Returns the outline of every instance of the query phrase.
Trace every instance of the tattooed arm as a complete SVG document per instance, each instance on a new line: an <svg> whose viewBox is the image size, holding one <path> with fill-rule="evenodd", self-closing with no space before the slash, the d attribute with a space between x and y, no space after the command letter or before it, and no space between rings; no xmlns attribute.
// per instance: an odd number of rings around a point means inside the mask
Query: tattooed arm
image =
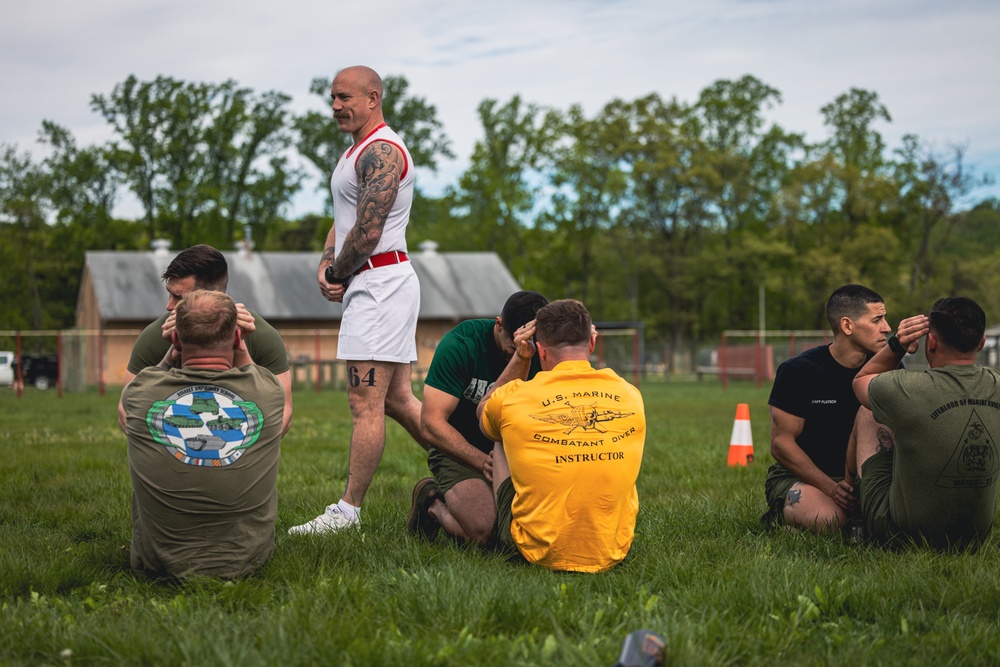
<svg viewBox="0 0 1000 667"><path fill-rule="evenodd" d="M344 292L346 291L346 283L329 283L326 279L325 273L327 268L333 264L336 244L336 226L334 223L328 233L324 251L320 261L317 273L317 278L321 292L328 301L335 302L342 302Z"/></svg>
<svg viewBox="0 0 1000 667"><path fill-rule="evenodd" d="M351 276L370 257L380 240L389 213L397 197L400 180L406 162L399 149L391 143L376 141L366 148L358 158L356 167L359 184L356 222L345 239L340 253L333 264L335 276L339 278Z"/></svg>

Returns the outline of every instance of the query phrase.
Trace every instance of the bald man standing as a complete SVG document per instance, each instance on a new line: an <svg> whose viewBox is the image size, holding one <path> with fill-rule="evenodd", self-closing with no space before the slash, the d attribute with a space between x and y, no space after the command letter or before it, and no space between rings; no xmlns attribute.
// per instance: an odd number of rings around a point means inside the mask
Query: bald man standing
<svg viewBox="0 0 1000 667"><path fill-rule="evenodd" d="M420 404L411 389L411 363L417 359L415 332L420 300L419 283L407 256L406 231L413 195L414 177L412 160L400 137L385 124L382 111L383 86L380 76L369 67L355 66L342 69L333 80L331 92L333 114L341 132L351 134L354 144L341 156L331 178L335 222L328 235L317 275L320 290L327 301L344 303L336 356L347 363L348 395L353 423L347 484L342 498L313 520L288 530L293 534L336 532L358 524L361 505L379 464L385 446L385 416L393 417L426 449L420 434Z"/></svg>

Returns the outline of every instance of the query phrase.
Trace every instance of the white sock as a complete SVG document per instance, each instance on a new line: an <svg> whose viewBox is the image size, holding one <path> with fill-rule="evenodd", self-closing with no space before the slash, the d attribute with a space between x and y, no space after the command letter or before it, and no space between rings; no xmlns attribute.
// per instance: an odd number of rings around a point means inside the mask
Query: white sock
<svg viewBox="0 0 1000 667"><path fill-rule="evenodd" d="M355 521L359 521L361 507L356 507L350 504L343 499L342 499L336 504L346 516Z"/></svg>

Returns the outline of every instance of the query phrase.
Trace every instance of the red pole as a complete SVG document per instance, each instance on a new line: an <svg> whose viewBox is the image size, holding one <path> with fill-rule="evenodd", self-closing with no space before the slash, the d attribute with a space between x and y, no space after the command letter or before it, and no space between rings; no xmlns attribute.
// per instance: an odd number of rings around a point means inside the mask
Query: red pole
<svg viewBox="0 0 1000 667"><path fill-rule="evenodd" d="M57 394L61 399L63 395L62 372L63 367L61 355L62 343L61 330L57 332Z"/></svg>
<svg viewBox="0 0 1000 667"><path fill-rule="evenodd" d="M321 375L322 371L321 360L321 347L320 330L317 329L314 336L315 340L315 372L316 376L315 385L316 393L321 393Z"/></svg>
<svg viewBox="0 0 1000 667"><path fill-rule="evenodd" d="M761 384L763 354L761 346L761 337L759 331L756 335L755 352L755 387L760 388Z"/></svg>
<svg viewBox="0 0 1000 667"><path fill-rule="evenodd" d="M102 398L105 394L104 375L104 349L103 328L101 328L98 333L98 376L99 394Z"/></svg>
<svg viewBox="0 0 1000 667"><path fill-rule="evenodd" d="M719 363L721 386L724 391L727 387L727 365L726 342L726 336L724 331L721 335L721 343L718 357L719 359Z"/></svg>
<svg viewBox="0 0 1000 667"><path fill-rule="evenodd" d="M17 396L19 399L22 397L24 389L23 374L23 367L21 357L21 337L19 329L16 333L16 365L15 384Z"/></svg>

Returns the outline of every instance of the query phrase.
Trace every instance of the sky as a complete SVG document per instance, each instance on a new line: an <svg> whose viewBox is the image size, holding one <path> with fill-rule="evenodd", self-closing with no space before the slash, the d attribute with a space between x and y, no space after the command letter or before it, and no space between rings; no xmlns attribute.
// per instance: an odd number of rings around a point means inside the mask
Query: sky
<svg viewBox="0 0 1000 667"><path fill-rule="evenodd" d="M0 141L42 155L35 138L44 119L71 129L81 146L110 140L109 126L89 108L91 94L106 94L132 73L144 81L163 75L187 81L218 83L231 78L259 93L274 89L293 96L292 111L321 110L324 101L308 92L311 80L350 65L366 64L384 75L404 75L411 93L434 105L457 158L442 163L437 174L418 172L418 182L430 195L457 181L482 133L475 109L486 97L505 102L519 94L525 101L561 109L580 103L591 116L614 99L632 100L653 93L691 103L712 82L751 74L782 93L782 103L768 114L772 121L815 142L827 138L819 109L853 87L875 91L893 119L877 126L890 148L898 147L904 134L914 134L942 153L959 144L977 174L1000 175L1000 3L995 0L696 0L507 0L502 3L461 0L386 0L382 2L218 0L36 0L7 3L0 27ZM312 173L289 214L320 212L319 174ZM975 197L1000 196L1000 185L977 189ZM120 214L137 215L124 200Z"/></svg>

